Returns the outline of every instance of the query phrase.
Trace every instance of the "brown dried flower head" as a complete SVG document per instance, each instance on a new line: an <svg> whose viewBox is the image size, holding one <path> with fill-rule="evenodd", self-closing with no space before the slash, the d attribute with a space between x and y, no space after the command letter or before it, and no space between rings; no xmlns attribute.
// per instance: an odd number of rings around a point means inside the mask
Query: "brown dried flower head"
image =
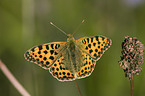
<svg viewBox="0 0 145 96"><path fill-rule="evenodd" d="M123 43L122 41L122 56L120 61L119 62L121 69L122 67L125 73L125 76L128 77L129 77L129 79L136 74L137 75L139 75L142 70L141 65L142 65L144 61L143 59L144 51L144 47L142 43L135 37L131 38L129 36L125 36L125 39Z"/></svg>

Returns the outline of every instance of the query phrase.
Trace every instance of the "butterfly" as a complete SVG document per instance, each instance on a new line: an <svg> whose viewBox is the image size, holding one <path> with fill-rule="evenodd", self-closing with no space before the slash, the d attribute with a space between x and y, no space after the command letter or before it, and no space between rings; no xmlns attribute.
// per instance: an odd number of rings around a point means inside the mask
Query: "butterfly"
<svg viewBox="0 0 145 96"><path fill-rule="evenodd" d="M111 39L109 39L104 36L98 36L84 37L77 40L74 39L73 35L69 34L67 34L67 42L54 42L43 44L36 46L33 47L27 51L26 52L24 55L25 59L31 62L33 62L40 66L41 67L48 70L52 75L54 77L58 80L61 81L72 81L78 79L84 78L88 76L90 76L94 69L97 60L98 61L104 53L111 45Z"/></svg>

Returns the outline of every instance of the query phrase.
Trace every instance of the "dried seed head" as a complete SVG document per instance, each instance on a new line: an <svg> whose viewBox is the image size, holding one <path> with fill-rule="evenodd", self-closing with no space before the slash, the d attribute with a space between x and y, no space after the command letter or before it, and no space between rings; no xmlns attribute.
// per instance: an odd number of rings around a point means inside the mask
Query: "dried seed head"
<svg viewBox="0 0 145 96"><path fill-rule="evenodd" d="M122 41L122 56L120 61L119 62L121 69L122 67L125 73L125 76L128 77L129 77L129 79L136 74L137 75L139 75L142 70L141 65L142 65L144 61L143 62L144 47L142 43L135 37L131 38L129 36L125 36L125 39L123 43Z"/></svg>

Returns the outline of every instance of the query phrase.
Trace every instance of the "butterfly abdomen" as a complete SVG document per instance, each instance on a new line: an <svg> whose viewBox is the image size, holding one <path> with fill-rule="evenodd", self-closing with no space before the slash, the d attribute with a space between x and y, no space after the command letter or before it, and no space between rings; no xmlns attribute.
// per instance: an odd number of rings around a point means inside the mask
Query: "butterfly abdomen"
<svg viewBox="0 0 145 96"><path fill-rule="evenodd" d="M77 72L78 71L78 67L76 63L76 51L75 42L76 41L72 40L68 43L68 48L69 52L68 50L70 57L70 61L71 67L73 70L73 72Z"/></svg>

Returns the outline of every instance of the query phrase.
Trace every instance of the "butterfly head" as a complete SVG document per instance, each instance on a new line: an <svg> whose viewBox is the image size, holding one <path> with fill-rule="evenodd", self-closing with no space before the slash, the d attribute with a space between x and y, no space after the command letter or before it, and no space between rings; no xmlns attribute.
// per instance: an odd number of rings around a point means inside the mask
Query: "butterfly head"
<svg viewBox="0 0 145 96"><path fill-rule="evenodd" d="M67 34L67 41L75 41L74 37L70 34Z"/></svg>

